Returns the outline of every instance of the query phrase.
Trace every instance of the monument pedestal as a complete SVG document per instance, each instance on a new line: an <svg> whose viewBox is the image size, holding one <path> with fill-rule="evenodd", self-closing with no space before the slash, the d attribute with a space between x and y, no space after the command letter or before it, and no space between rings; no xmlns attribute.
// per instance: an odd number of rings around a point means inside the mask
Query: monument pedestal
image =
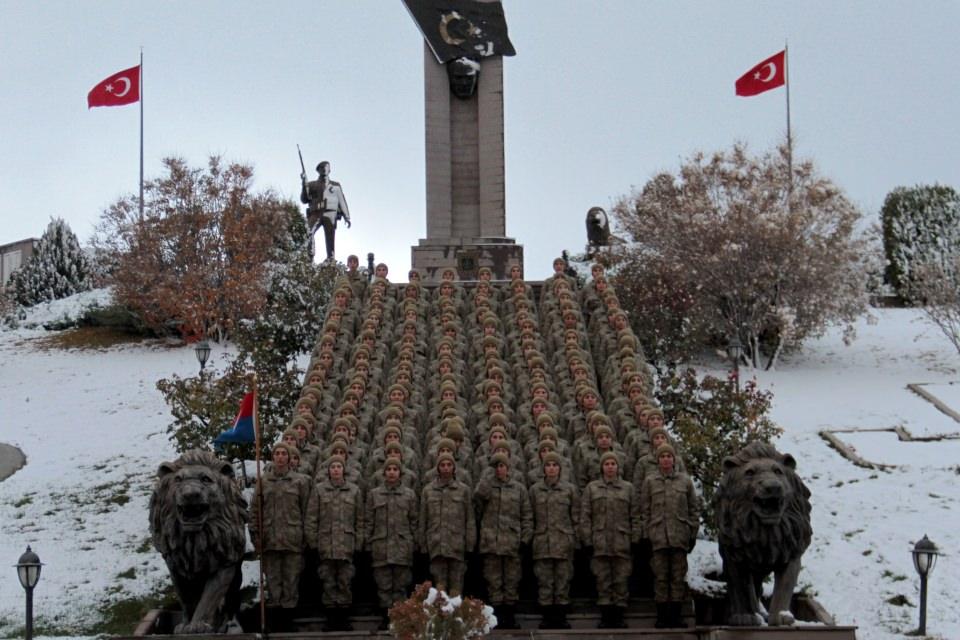
<svg viewBox="0 0 960 640"><path fill-rule="evenodd" d="M494 280L509 280L509 268L515 264L523 266L523 246L516 243L513 238L491 237L489 238L429 238L419 240L418 246L411 247L413 267L420 270L426 280L439 281L441 269L454 268L457 272L459 280L476 280L478 271L482 266L492 269Z"/></svg>

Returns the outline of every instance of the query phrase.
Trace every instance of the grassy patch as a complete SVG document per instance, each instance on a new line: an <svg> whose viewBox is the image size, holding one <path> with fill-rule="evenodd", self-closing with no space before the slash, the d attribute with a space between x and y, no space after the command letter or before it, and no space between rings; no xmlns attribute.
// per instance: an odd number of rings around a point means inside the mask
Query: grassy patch
<svg viewBox="0 0 960 640"><path fill-rule="evenodd" d="M92 326L83 327L57 332L52 335L35 339L33 343L41 349L52 350L69 350L73 349L86 350L97 350L110 348L115 346L142 342L145 339L143 335L134 333L113 327Z"/></svg>
<svg viewBox="0 0 960 640"><path fill-rule="evenodd" d="M23 497L15 502L11 505L16 508L20 508L32 504L32 498L33 494L28 494Z"/></svg>
<svg viewBox="0 0 960 640"><path fill-rule="evenodd" d="M104 615L100 623L83 630L83 635L131 635L137 625L150 609L169 608L177 606L178 602L171 586L164 591L147 596L126 599L106 605L102 610Z"/></svg>
<svg viewBox="0 0 960 640"><path fill-rule="evenodd" d="M882 573L882 577L889 579L894 582L897 582L907 580L908 578L907 576L900 574L896 574L889 570L884 570Z"/></svg>
<svg viewBox="0 0 960 640"><path fill-rule="evenodd" d="M153 546L152 539L148 537L149 538L145 538L135 550L136 553L149 553L153 550Z"/></svg>
<svg viewBox="0 0 960 640"><path fill-rule="evenodd" d="M912 604L905 595L899 594L885 600L886 603L896 606L907 606L912 607L916 606Z"/></svg>
<svg viewBox="0 0 960 640"><path fill-rule="evenodd" d="M136 579L136 571L135 567L132 567L127 570L118 574L117 573L117 578L126 579Z"/></svg>

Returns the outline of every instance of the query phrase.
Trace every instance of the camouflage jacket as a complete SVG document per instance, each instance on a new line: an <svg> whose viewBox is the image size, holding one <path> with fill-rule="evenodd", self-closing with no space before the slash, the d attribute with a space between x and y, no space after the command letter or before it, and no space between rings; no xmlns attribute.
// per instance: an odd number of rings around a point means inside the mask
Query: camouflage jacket
<svg viewBox="0 0 960 640"><path fill-rule="evenodd" d="M372 553L372 565L375 567L387 565L412 565L415 540L417 534L419 513L417 497L413 490L399 484L393 487L379 486L367 494L364 520L366 548Z"/></svg>
<svg viewBox="0 0 960 640"><path fill-rule="evenodd" d="M363 506L361 492L357 484L347 481L337 486L328 480L317 484L310 499L305 529L308 546L317 550L321 560L352 560L354 552L360 550L363 545Z"/></svg>
<svg viewBox="0 0 960 640"><path fill-rule="evenodd" d="M691 549L694 545L699 527L699 514L700 504L691 479L687 474L674 471L668 476L659 471L648 474L642 488L640 500L644 532L644 536L650 540L653 550L672 548Z"/></svg>
<svg viewBox="0 0 960 640"><path fill-rule="evenodd" d="M580 506L576 488L571 483L560 481L551 484L543 480L533 485L529 490L534 520L534 528L532 546L534 559L566 559L571 557L577 545L577 530L580 514Z"/></svg>
<svg viewBox="0 0 960 640"><path fill-rule="evenodd" d="M446 481L435 479L424 486L421 493L420 513L418 527L418 547L432 557L442 557L463 560L466 553L472 551L476 544L476 524L470 489L464 484L455 480Z"/></svg>
<svg viewBox="0 0 960 640"><path fill-rule="evenodd" d="M249 507L251 536L255 541L259 539L262 545L262 551L278 551L301 552L305 546L303 532L311 491L310 481L303 474L288 472L283 475L277 475L273 469L267 469L262 476L259 487ZM257 515L257 505L262 495L262 538Z"/></svg>
<svg viewBox="0 0 960 640"><path fill-rule="evenodd" d="M495 477L480 482L475 493L475 499L480 517L480 532L479 549L480 553L501 555L517 555L521 544L529 543L532 535L533 518L528 493L523 483L514 479L502 481Z"/></svg>
<svg viewBox="0 0 960 640"><path fill-rule="evenodd" d="M628 482L619 478L611 481L601 479L590 482L581 498L581 539L584 545L591 546L595 556L630 557L631 544L639 541L642 530L638 501L634 487Z"/></svg>

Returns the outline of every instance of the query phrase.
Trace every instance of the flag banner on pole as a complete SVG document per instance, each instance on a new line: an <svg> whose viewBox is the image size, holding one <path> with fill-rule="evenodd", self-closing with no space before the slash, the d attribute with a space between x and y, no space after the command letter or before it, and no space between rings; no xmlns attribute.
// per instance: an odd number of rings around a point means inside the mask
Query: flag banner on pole
<svg viewBox="0 0 960 640"><path fill-rule="evenodd" d="M88 94L88 108L119 106L135 103L140 100L140 66L138 65L113 74L93 87Z"/></svg>
<svg viewBox="0 0 960 640"><path fill-rule="evenodd" d="M240 443L251 443L255 442L254 416L254 400L255 396L254 392L248 392L243 399L238 414L235 419L232 428L220 434L214 441L215 444Z"/></svg>
<svg viewBox="0 0 960 640"><path fill-rule="evenodd" d="M735 84L736 95L744 97L753 96L784 85L786 81L785 64L785 50L777 53L756 65L738 79Z"/></svg>

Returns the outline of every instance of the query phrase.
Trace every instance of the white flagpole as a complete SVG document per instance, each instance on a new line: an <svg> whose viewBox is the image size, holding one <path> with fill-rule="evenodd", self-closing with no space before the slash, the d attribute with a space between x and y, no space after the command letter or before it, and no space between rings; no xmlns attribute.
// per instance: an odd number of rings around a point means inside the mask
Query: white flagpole
<svg viewBox="0 0 960 640"><path fill-rule="evenodd" d="M140 55L139 84L140 126L139 167L139 215L141 224L144 218L144 147L143 108L144 99L143 88L143 49L141 46Z"/></svg>
<svg viewBox="0 0 960 640"><path fill-rule="evenodd" d="M786 115L787 137L788 184L788 199L792 192L793 185L792 144L791 118L790 116L790 90L788 45L785 39L784 60L784 77L786 92Z"/></svg>

